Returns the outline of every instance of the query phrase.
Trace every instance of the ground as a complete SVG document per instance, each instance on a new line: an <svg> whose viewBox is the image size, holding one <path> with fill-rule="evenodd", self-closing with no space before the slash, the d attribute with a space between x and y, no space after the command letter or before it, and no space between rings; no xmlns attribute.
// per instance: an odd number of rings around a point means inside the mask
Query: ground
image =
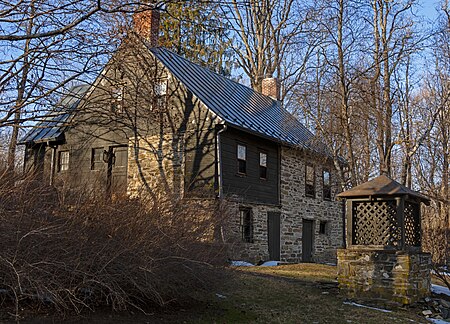
<svg viewBox="0 0 450 324"><path fill-rule="evenodd" d="M70 323L224 323L377 323L428 323L424 317L420 315L422 309L418 307L396 307L385 305L376 305L377 308L362 307L348 300L338 292L336 280L336 267L332 266L313 264L299 264L273 267L235 267L227 284L221 291L219 291L197 297L202 302L179 308L168 309L147 315L141 313L111 314L102 311L82 317L68 318L63 322ZM22 321L22 323L46 323L61 322L61 318L46 316ZM379 308L388 309L384 312Z"/></svg>

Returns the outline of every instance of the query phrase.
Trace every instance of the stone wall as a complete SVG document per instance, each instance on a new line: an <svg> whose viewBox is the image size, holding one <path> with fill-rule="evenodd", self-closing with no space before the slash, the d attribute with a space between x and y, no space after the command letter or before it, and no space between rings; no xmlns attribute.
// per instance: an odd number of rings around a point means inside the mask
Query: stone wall
<svg viewBox="0 0 450 324"><path fill-rule="evenodd" d="M336 262L336 249L343 246L343 211L342 203L337 201L335 197L338 192L337 177L331 164L327 167L331 171L332 191L331 200L323 200L322 170L327 163L321 159L306 156L302 151L282 146L281 155L281 180L282 232L281 240L282 244L281 256L283 261L292 262L300 262L302 258L302 235L303 219L313 220L314 227L313 248L313 262ZM305 196L305 169L307 162L315 168L315 188L316 194L314 198ZM320 221L326 221L326 234L319 234Z"/></svg>
<svg viewBox="0 0 450 324"><path fill-rule="evenodd" d="M266 261L269 257L268 244L267 213L272 211L281 213L280 220L281 262L302 262L302 241L303 219L312 220L314 228L313 241L313 262L336 262L336 249L343 246L343 238L342 203L335 200L337 189L336 175L332 174L332 197L331 201L324 200L322 194L322 174L323 162L306 156L299 150L281 147L281 164L280 199L281 205L277 206L273 205L255 204L246 203L237 197L228 201L231 217L227 234L227 241L234 242L232 259L240 259L252 262ZM241 240L239 211L242 207L251 208L253 217L253 243L245 243ZM305 166L307 162L315 166L315 182L316 194L315 198L305 196ZM319 233L320 221L326 221L326 230L324 234Z"/></svg>
<svg viewBox="0 0 450 324"><path fill-rule="evenodd" d="M280 207L271 205L254 204L242 202L237 199L234 200L228 199L226 203L227 213L229 215L229 219L226 225L225 239L230 246L230 254L231 259L250 261L255 264L261 261L269 261L267 213L271 211L277 212L281 211ZM240 226L239 208L252 208L253 226L253 243L247 243L242 241L242 236Z"/></svg>
<svg viewBox="0 0 450 324"><path fill-rule="evenodd" d="M338 249L338 275L339 287L344 291L352 298L378 299L389 300L402 304L411 304L416 302L430 293L431 280L430 276L431 256L427 253L405 251L356 249Z"/></svg>

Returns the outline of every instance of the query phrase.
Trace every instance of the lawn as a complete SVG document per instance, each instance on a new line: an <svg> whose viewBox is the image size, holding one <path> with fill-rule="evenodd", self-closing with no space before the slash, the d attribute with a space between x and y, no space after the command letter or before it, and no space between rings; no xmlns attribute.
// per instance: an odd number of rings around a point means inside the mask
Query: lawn
<svg viewBox="0 0 450 324"><path fill-rule="evenodd" d="M427 323L425 319L417 314L420 310L407 308L393 308L389 313L374 309L364 308L346 304L345 296L340 296L335 279L336 275L336 267L316 264L297 264L272 267L243 267L237 269L234 278L224 290L220 292L210 306L208 311L202 314L198 314L198 318L192 318L193 322L240 323L252 322L257 323L393 323Z"/></svg>
<svg viewBox="0 0 450 324"><path fill-rule="evenodd" d="M92 314L87 314L85 318L74 318L65 320L70 323L182 323L377 323L428 323L423 316L418 315L422 309L405 307L389 307L390 312L385 312L375 309L359 307L349 303L339 292L336 281L336 267L332 266L313 264L297 264L272 267L237 267L233 269L229 279L222 290L198 296L199 303L194 303L181 308L170 308L151 314L145 315L141 313L113 314L106 312L99 312ZM55 318L45 317L22 322L25 323L47 323L54 322Z"/></svg>

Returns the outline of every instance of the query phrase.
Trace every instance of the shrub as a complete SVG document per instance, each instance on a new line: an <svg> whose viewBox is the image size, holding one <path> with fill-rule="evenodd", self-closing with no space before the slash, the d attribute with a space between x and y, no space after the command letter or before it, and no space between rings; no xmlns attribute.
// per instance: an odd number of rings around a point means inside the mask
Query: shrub
<svg viewBox="0 0 450 324"><path fill-rule="evenodd" d="M37 307L54 307L60 312L80 312L84 310L106 305L114 310L124 310L132 308L143 309L144 305L164 305L171 302L182 302L200 290L211 290L223 280L221 268L226 262L226 252L223 245L212 240L214 230L221 222L219 209L212 201L207 207L204 200L184 200L172 201L169 195L155 203L131 200L108 201L91 199L70 206L58 204L57 193L32 181L24 181L19 184L0 179L0 296L3 307L14 307L13 313L18 317L22 308Z"/></svg>

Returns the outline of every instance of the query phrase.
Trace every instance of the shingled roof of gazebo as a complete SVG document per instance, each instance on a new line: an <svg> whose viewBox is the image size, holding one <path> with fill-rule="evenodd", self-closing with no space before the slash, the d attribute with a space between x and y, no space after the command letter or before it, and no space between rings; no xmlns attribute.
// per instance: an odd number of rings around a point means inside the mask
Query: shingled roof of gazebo
<svg viewBox="0 0 450 324"><path fill-rule="evenodd" d="M430 199L427 197L402 185L394 180L384 175L381 175L373 179L349 190L343 192L337 195L337 197L342 198L352 198L375 197L384 197L389 196L393 197L398 196L404 196L406 195L417 198L426 204L429 204Z"/></svg>

